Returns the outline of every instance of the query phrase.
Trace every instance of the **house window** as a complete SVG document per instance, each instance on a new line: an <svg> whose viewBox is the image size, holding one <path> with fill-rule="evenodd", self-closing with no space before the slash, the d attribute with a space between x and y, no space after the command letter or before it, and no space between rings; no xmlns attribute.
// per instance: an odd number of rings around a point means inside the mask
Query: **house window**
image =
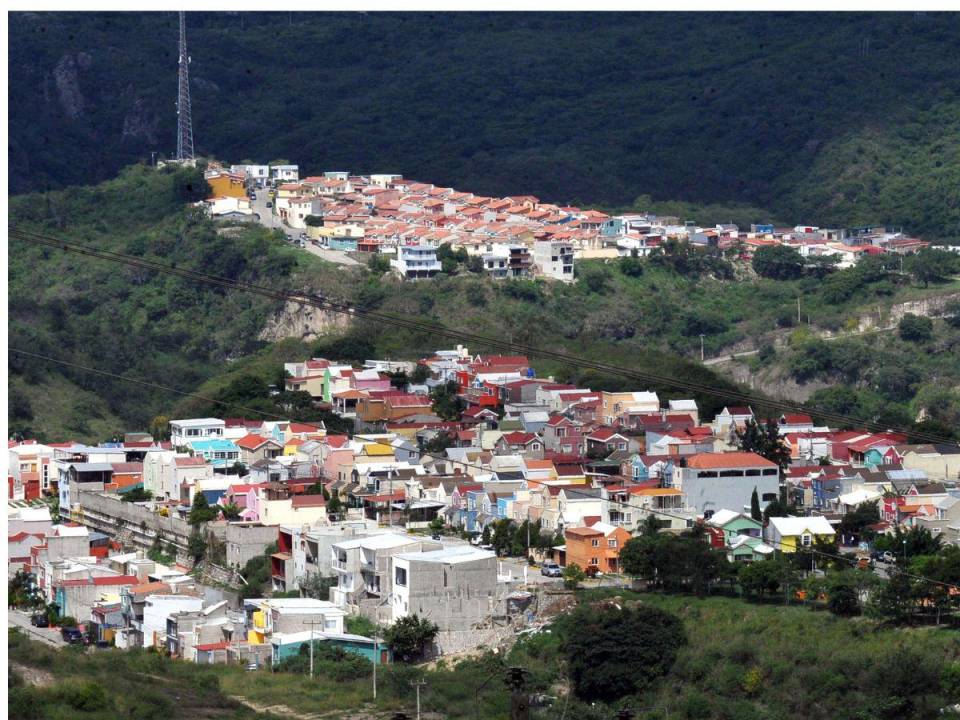
<svg viewBox="0 0 960 720"><path fill-rule="evenodd" d="M802 534L801 537L801 545L804 547L810 547L812 544L812 536L809 534Z"/></svg>
<svg viewBox="0 0 960 720"><path fill-rule="evenodd" d="M771 502L777 499L777 493L764 493L762 496L762 502Z"/></svg>
<svg viewBox="0 0 960 720"><path fill-rule="evenodd" d="M336 631L337 627L336 620L327 620L325 617L324 622L324 629L327 630Z"/></svg>
<svg viewBox="0 0 960 720"><path fill-rule="evenodd" d="M595 547L599 547L600 543L599 539L593 539L592 542L592 546Z"/></svg>
<svg viewBox="0 0 960 720"><path fill-rule="evenodd" d="M594 557L592 558L591 559L590 564L595 566L599 565L599 559L595 557Z"/></svg>
<svg viewBox="0 0 960 720"><path fill-rule="evenodd" d="M616 548L617 546L617 541L616 539L612 539L608 541L608 547L612 548Z"/></svg>
<svg viewBox="0 0 960 720"><path fill-rule="evenodd" d="M395 585L402 587L407 587L407 569L398 567L395 570Z"/></svg>

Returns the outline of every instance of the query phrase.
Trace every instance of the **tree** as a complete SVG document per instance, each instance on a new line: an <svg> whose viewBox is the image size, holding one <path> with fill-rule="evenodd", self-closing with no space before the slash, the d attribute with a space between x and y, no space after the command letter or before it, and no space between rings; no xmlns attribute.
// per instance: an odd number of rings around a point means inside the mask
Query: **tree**
<svg viewBox="0 0 960 720"><path fill-rule="evenodd" d="M659 609L642 605L619 607L612 602L593 605L582 603L560 623L564 639L564 648L575 695L584 702L601 701L611 703L625 696L637 694L647 689L658 679L668 674L687 639L682 622L676 615Z"/></svg>
<svg viewBox="0 0 960 720"><path fill-rule="evenodd" d="M790 451L780 435L777 421L770 420L760 424L752 419L748 419L743 430L736 430L737 443L740 449L747 452L755 452L778 466L783 473L791 461Z"/></svg>
<svg viewBox="0 0 960 720"><path fill-rule="evenodd" d="M217 517L219 511L211 507L206 497L202 491L198 489L195 493L191 509L188 518L188 524L195 526L213 520Z"/></svg>
<svg viewBox="0 0 960 720"><path fill-rule="evenodd" d="M203 559L207 549L207 542L205 537L199 527L195 527L188 539L188 552L193 559L195 563Z"/></svg>
<svg viewBox="0 0 960 720"><path fill-rule="evenodd" d="M410 375L410 382L414 384L423 384L430 378L431 374L429 367L425 364L421 363L417 363Z"/></svg>
<svg viewBox="0 0 960 720"><path fill-rule="evenodd" d="M752 261L752 266L755 272L760 276L776 280L790 280L800 278L803 272L803 258L796 250L784 245L770 245L759 248L754 254Z"/></svg>
<svg viewBox="0 0 960 720"><path fill-rule="evenodd" d="M891 623L897 624L908 622L916 608L916 601L913 584L910 578L906 573L895 569L890 575L888 580L881 585L877 591L873 593L867 607L867 611L871 616Z"/></svg>
<svg viewBox="0 0 960 720"><path fill-rule="evenodd" d="M852 536L855 541L860 538L867 526L879 522L880 516L878 507L879 501L876 500L862 503L852 510L844 515L837 529L842 536Z"/></svg>
<svg viewBox="0 0 960 720"><path fill-rule="evenodd" d="M925 342L931 339L933 335L933 322L930 318L907 313L901 319L898 325L898 333L901 339L912 342Z"/></svg>
<svg viewBox="0 0 960 720"><path fill-rule="evenodd" d="M777 593L781 589L788 589L798 584L798 578L795 569L787 559L782 556L778 556L742 565L738 571L738 580L743 591L749 595L759 597Z"/></svg>
<svg viewBox="0 0 960 720"><path fill-rule="evenodd" d="M953 300L953 301L946 303L944 307L944 319L947 324L956 329L960 329L960 300Z"/></svg>
<svg viewBox="0 0 960 720"><path fill-rule="evenodd" d="M456 442L455 436L451 433L444 430L437 433L423 444L423 452L429 454L443 454L446 449L454 446Z"/></svg>
<svg viewBox="0 0 960 720"><path fill-rule="evenodd" d="M605 294L609 288L610 272L605 266L596 264L582 263L576 266L576 273L578 280L590 293L599 294Z"/></svg>
<svg viewBox="0 0 960 720"><path fill-rule="evenodd" d="M752 491L750 503L750 514L753 519L759 522L763 520L762 512L760 507L758 491L756 485Z"/></svg>
<svg viewBox="0 0 960 720"><path fill-rule="evenodd" d="M327 515L338 515L343 512L343 502L337 492L332 492L326 506Z"/></svg>
<svg viewBox="0 0 960 720"><path fill-rule="evenodd" d="M120 498L122 502L144 502L152 499L153 495L142 487L134 487L134 488L120 494Z"/></svg>
<svg viewBox="0 0 960 720"><path fill-rule="evenodd" d="M946 251L928 248L908 257L904 261L904 270L910 274L917 282L922 282L926 288L931 281L936 282L946 279L955 271L960 261L956 254Z"/></svg>
<svg viewBox="0 0 960 720"><path fill-rule="evenodd" d="M231 521L239 520L241 510L235 503L229 503L220 507L220 511L224 519Z"/></svg>
<svg viewBox="0 0 960 720"><path fill-rule="evenodd" d="M580 584L587 578L586 574L579 564L575 563L569 563L564 569L562 573L564 585L568 589L574 590L578 588Z"/></svg>
<svg viewBox="0 0 960 720"><path fill-rule="evenodd" d="M622 274L628 277L638 277L642 275L644 270L644 262L639 258L636 250L632 250L629 256L621 257L619 261L619 269Z"/></svg>
<svg viewBox="0 0 960 720"><path fill-rule="evenodd" d="M313 214L305 216L304 221L305 225L309 227L322 227L324 223L324 220L322 216L312 215Z"/></svg>
<svg viewBox="0 0 960 720"><path fill-rule="evenodd" d="M380 276L390 271L391 266L389 260L385 255L378 253L373 253L369 259L367 267L370 272L378 276Z"/></svg>
<svg viewBox="0 0 960 720"><path fill-rule="evenodd" d="M337 585L337 577L325 577L318 573L307 573L299 582L300 593L304 597L327 601L329 598L329 589ZM349 633L354 631L348 629Z"/></svg>
<svg viewBox="0 0 960 720"><path fill-rule="evenodd" d="M150 427L150 433L155 441L166 441L170 439L170 435L169 418L164 415L157 415L151 420Z"/></svg>
<svg viewBox="0 0 960 720"><path fill-rule="evenodd" d="M431 645L439 631L438 626L427 619L414 614L402 617L384 631L384 638L395 656L406 662L420 658L426 649Z"/></svg>
<svg viewBox="0 0 960 720"><path fill-rule="evenodd" d="M431 393L432 404L434 412L444 420L450 421L459 420L463 411L466 407L466 402L458 395L459 385L454 381L450 381L442 385L437 386Z"/></svg>

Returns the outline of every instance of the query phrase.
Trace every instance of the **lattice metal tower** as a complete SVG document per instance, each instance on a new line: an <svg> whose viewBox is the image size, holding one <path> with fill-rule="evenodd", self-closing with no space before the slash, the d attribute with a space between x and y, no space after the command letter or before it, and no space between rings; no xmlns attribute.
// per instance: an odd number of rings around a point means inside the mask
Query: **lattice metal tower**
<svg viewBox="0 0 960 720"><path fill-rule="evenodd" d="M185 28L185 12L181 11L179 15L179 82L177 107L178 123L176 160L181 161L192 161L194 157L194 150L189 82L189 70L190 58L187 51Z"/></svg>

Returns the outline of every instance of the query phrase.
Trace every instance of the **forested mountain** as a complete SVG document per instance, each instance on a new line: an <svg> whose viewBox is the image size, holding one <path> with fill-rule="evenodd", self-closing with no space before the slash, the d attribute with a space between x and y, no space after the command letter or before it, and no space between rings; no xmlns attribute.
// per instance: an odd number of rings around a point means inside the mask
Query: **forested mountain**
<svg viewBox="0 0 960 720"><path fill-rule="evenodd" d="M391 171L486 194L532 193L553 201L628 207L637 197L760 206L776 219L823 224L887 223L933 238L960 238L960 14L656 13L650 14L388 13L189 13L188 25L197 152L233 161L289 159L307 170ZM15 193L97 182L113 176L123 165L174 149L177 20L174 13L13 13L10 18L10 189Z"/></svg>

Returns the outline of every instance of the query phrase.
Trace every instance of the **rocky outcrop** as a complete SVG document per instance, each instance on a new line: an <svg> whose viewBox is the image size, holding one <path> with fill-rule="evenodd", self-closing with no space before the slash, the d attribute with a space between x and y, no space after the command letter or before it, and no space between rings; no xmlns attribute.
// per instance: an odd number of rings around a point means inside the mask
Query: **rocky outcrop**
<svg viewBox="0 0 960 720"><path fill-rule="evenodd" d="M67 54L62 57L52 72L61 106L66 116L72 119L79 117L88 104L81 91L79 81L79 70L89 68L92 63L92 58L88 53L80 52L75 56Z"/></svg>
<svg viewBox="0 0 960 720"><path fill-rule="evenodd" d="M266 325L260 334L259 339L270 342L275 342L288 337L293 337L305 340L312 340L329 333L346 330L350 326L351 318L343 314L331 312L308 306L304 306L293 302L287 302L283 310L269 319Z"/></svg>
<svg viewBox="0 0 960 720"><path fill-rule="evenodd" d="M154 146L157 142L157 130L158 120L156 116L150 114L145 102L142 98L136 98L131 109L123 119L122 132L123 139L142 139Z"/></svg>

